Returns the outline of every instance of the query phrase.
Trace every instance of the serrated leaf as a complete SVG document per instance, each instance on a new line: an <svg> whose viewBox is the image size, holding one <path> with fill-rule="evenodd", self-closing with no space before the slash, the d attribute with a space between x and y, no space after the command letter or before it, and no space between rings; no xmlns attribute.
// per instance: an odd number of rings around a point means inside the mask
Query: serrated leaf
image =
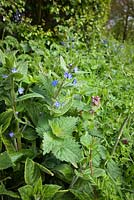
<svg viewBox="0 0 134 200"><path fill-rule="evenodd" d="M21 101L26 100L30 98L43 98L44 100L44 96L40 94L36 93L31 93L24 95L17 98L16 101Z"/></svg>
<svg viewBox="0 0 134 200"><path fill-rule="evenodd" d="M43 192L42 190L43 196L42 194L42 199L49 200L51 200L52 196L53 198L55 194L60 190L61 186L49 184L50 185L45 184L43 187Z"/></svg>
<svg viewBox="0 0 134 200"><path fill-rule="evenodd" d="M37 198L41 199L42 189L42 181L41 176L36 183L35 182L33 193L35 199L39 199Z"/></svg>
<svg viewBox="0 0 134 200"><path fill-rule="evenodd" d="M13 198L20 198L20 196L14 192L10 191L6 189L3 183L1 183L0 188L0 195L6 195Z"/></svg>
<svg viewBox="0 0 134 200"><path fill-rule="evenodd" d="M33 196L32 193L33 195L33 187L30 185L26 185L24 186L19 188L18 190L20 194L22 200L31 200Z"/></svg>
<svg viewBox="0 0 134 200"><path fill-rule="evenodd" d="M118 178L116 177L121 177L121 173L120 169L117 164L113 159L110 159L107 163L107 170L111 177L115 180Z"/></svg>
<svg viewBox="0 0 134 200"><path fill-rule="evenodd" d="M34 185L37 180L38 182L38 180L40 177L40 172L39 167L34 163L35 162L30 159L28 157L25 163L25 170L24 175L25 181L27 185Z"/></svg>
<svg viewBox="0 0 134 200"><path fill-rule="evenodd" d="M0 170L6 169L13 166L13 163L10 157L6 151L0 154Z"/></svg>
<svg viewBox="0 0 134 200"><path fill-rule="evenodd" d="M57 136L57 137L61 137L62 138L70 136L74 130L78 119L74 117L70 117L72 116L68 117L65 117L55 118L51 120L49 120L49 124L52 130L53 134Z"/></svg>
<svg viewBox="0 0 134 200"><path fill-rule="evenodd" d="M12 119L13 114L13 110L12 109L8 109L8 110L0 114L0 126L2 127L1 134L4 133L9 126Z"/></svg>
<svg viewBox="0 0 134 200"><path fill-rule="evenodd" d="M11 152L13 153L9 153L9 155L11 159L11 160L13 163L20 159L23 155L22 153L18 152Z"/></svg>
<svg viewBox="0 0 134 200"><path fill-rule="evenodd" d="M43 147L43 153L45 154L51 152L56 156L59 160L69 162L76 167L77 167L77 162L79 162L82 157L82 155L81 151L77 142L76 143L72 137L69 137L62 139L54 137L51 133L44 133L44 137L43 144L42 149Z"/></svg>
<svg viewBox="0 0 134 200"><path fill-rule="evenodd" d="M61 55L60 57L60 64L63 70L66 72L68 71L68 67L67 69L66 64L64 59Z"/></svg>
<svg viewBox="0 0 134 200"><path fill-rule="evenodd" d="M90 135L86 132L86 134L82 136L81 136L80 140L82 145L86 147L88 149L90 149L90 147L92 143L92 136Z"/></svg>

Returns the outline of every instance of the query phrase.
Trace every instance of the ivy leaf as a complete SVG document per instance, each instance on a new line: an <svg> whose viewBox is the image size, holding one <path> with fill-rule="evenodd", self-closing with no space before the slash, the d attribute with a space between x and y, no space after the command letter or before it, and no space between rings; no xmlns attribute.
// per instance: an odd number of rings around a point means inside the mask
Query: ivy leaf
<svg viewBox="0 0 134 200"><path fill-rule="evenodd" d="M53 134L57 136L58 137L64 138L62 137L67 137L72 134L72 133L74 130L77 120L77 118L73 117L69 116L71 117L66 117L54 118L53 120L49 120L49 124L52 130Z"/></svg>
<svg viewBox="0 0 134 200"><path fill-rule="evenodd" d="M82 155L81 151L77 142L76 143L72 137L69 137L62 139L55 137L49 132L48 133L44 133L44 137L43 144L42 149L43 147L43 154L45 155L47 153L52 152L56 157L57 158L62 161L70 162L74 167L77 167L77 161L78 163L82 156Z"/></svg>

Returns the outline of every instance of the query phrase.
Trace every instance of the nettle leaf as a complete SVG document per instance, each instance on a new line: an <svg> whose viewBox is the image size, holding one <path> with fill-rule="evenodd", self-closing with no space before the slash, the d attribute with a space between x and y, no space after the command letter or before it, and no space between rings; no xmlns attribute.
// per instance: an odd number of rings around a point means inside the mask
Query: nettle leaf
<svg viewBox="0 0 134 200"><path fill-rule="evenodd" d="M92 143L92 136L90 135L86 132L86 134L82 136L81 136L80 140L81 144L87 148L88 149L90 149L90 147Z"/></svg>
<svg viewBox="0 0 134 200"><path fill-rule="evenodd" d="M4 184L2 183L1 182L0 189L0 195L5 195L9 196L13 198L20 198L20 196L16 193L6 189Z"/></svg>
<svg viewBox="0 0 134 200"><path fill-rule="evenodd" d="M72 137L68 137L63 139L56 137L55 137L49 132L46 133L44 133L44 137L43 144L42 149L43 147L43 154L44 154L52 152L59 160L69 162L76 167L77 167L77 162L79 162L82 157L82 153L79 146L77 142L76 143Z"/></svg>
<svg viewBox="0 0 134 200"><path fill-rule="evenodd" d="M34 163L35 162L30 159L28 157L25 163L25 171L24 175L26 184L30 185L34 185L37 180L38 182L38 180L40 177L40 172L39 167Z"/></svg>
<svg viewBox="0 0 134 200"><path fill-rule="evenodd" d="M54 197L54 196L61 188L61 186L49 184L50 185L45 184L43 187L42 194L42 199L49 200L53 197Z"/></svg>
<svg viewBox="0 0 134 200"><path fill-rule="evenodd" d="M116 162L112 159L110 159L107 163L107 171L114 180L115 180L119 177L121 177L121 171Z"/></svg>
<svg viewBox="0 0 134 200"><path fill-rule="evenodd" d="M67 137L70 135L71 135L75 128L76 123L78 119L74 117L69 116L71 117L66 117L54 118L53 120L49 120L49 124L52 130L53 134L57 136L58 137L62 137L60 138Z"/></svg>
<svg viewBox="0 0 134 200"><path fill-rule="evenodd" d="M5 131L9 126L12 119L13 114L13 110L12 109L8 109L8 110L0 114L0 126L2 126L1 134L2 133L6 132Z"/></svg>
<svg viewBox="0 0 134 200"><path fill-rule="evenodd" d="M6 169L13 166L13 163L10 157L6 151L0 154L0 170Z"/></svg>
<svg viewBox="0 0 134 200"><path fill-rule="evenodd" d="M33 196L33 187L30 185L26 185L24 186L19 188L18 190L20 194L22 200L31 200Z"/></svg>

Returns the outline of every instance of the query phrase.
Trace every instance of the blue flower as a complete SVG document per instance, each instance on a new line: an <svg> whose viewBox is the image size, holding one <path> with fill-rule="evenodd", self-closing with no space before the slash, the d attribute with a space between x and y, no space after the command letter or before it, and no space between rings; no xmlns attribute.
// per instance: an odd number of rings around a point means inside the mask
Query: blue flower
<svg viewBox="0 0 134 200"><path fill-rule="evenodd" d="M4 74L3 73L2 78L8 78L8 75Z"/></svg>
<svg viewBox="0 0 134 200"><path fill-rule="evenodd" d="M17 71L16 67L15 69L14 67L11 71L12 73L16 73Z"/></svg>
<svg viewBox="0 0 134 200"><path fill-rule="evenodd" d="M52 86L54 86L54 87L58 84L58 80L54 80L53 82L52 80Z"/></svg>
<svg viewBox="0 0 134 200"><path fill-rule="evenodd" d="M73 70L75 74L78 70L78 69L76 66Z"/></svg>
<svg viewBox="0 0 134 200"><path fill-rule="evenodd" d="M24 90L25 89L20 87L18 90L18 92L20 95L23 94Z"/></svg>
<svg viewBox="0 0 134 200"><path fill-rule="evenodd" d="M54 106L58 108L59 106L60 108L60 102L56 101L54 104Z"/></svg>
<svg viewBox="0 0 134 200"><path fill-rule="evenodd" d="M9 135L11 138L14 137L14 133L12 132L10 132Z"/></svg>
<svg viewBox="0 0 134 200"><path fill-rule="evenodd" d="M70 78L72 78L72 74L71 73L65 72L64 74L64 78L72 79Z"/></svg>
<svg viewBox="0 0 134 200"><path fill-rule="evenodd" d="M78 84L77 83L77 80L75 78L72 83L74 85Z"/></svg>

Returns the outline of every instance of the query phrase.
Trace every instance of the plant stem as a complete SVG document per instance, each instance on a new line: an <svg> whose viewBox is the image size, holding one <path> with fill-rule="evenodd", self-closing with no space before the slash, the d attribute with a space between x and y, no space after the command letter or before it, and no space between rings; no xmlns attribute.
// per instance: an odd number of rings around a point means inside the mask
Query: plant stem
<svg viewBox="0 0 134 200"><path fill-rule="evenodd" d="M118 136L115 142L113 150L111 154L111 156L113 156L116 150L118 144L123 133L123 130L128 121L128 120L130 116L130 114L128 114L128 115L124 120L120 128Z"/></svg>
<svg viewBox="0 0 134 200"><path fill-rule="evenodd" d="M61 90L64 83L65 79L63 79L57 91L54 96L54 98L55 100L58 96Z"/></svg>

